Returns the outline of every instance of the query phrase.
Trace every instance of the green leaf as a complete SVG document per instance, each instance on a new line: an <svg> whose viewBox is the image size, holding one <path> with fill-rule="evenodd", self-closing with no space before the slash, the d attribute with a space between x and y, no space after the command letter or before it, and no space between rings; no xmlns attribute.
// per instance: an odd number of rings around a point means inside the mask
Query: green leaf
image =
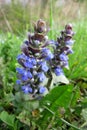
<svg viewBox="0 0 87 130"><path fill-rule="evenodd" d="M87 108L83 109L81 114L83 117L85 121L82 125L81 128L84 128L81 130L86 130L87 128Z"/></svg>
<svg viewBox="0 0 87 130"><path fill-rule="evenodd" d="M22 109L23 110L24 109L30 111L31 111L38 108L39 106L39 101L37 100L31 99L31 95L22 93L23 92L17 92L15 95L15 99L14 103L15 107L16 107L21 110Z"/></svg>
<svg viewBox="0 0 87 130"><path fill-rule="evenodd" d="M28 125L29 126L30 126L30 122L29 113L27 111L23 110L17 117L17 119L18 119L22 122Z"/></svg>
<svg viewBox="0 0 87 130"><path fill-rule="evenodd" d="M66 106L67 108L67 104L70 100L71 95L73 88L73 86L71 85L65 85L61 86L57 86L53 89L51 90L49 94L48 94L42 99L41 103L43 104L47 101L50 101L48 102L52 103L52 105L56 103L64 107Z"/></svg>
<svg viewBox="0 0 87 130"><path fill-rule="evenodd" d="M85 121L87 122L87 108L86 108L82 110L82 115Z"/></svg>
<svg viewBox="0 0 87 130"><path fill-rule="evenodd" d="M24 104L24 109L27 110L29 110L31 113L31 111L36 109L39 108L39 101L38 100L34 100L32 101L24 102L25 106Z"/></svg>
<svg viewBox="0 0 87 130"><path fill-rule="evenodd" d="M0 119L8 125L14 128L15 124L14 119L15 121L15 116L13 115L8 114L6 111L2 111L0 115Z"/></svg>
<svg viewBox="0 0 87 130"><path fill-rule="evenodd" d="M62 85L64 86L60 86L56 87L50 91L50 93L42 99L41 104L42 105L44 106L42 107L47 106L48 107L48 111L46 108L43 112L43 116L41 120L40 118L40 123L44 124L44 126L48 123L46 123L49 119L49 118L53 116L52 113L52 111L55 115L58 111L58 108L62 107L66 110L69 106L71 99L72 95L73 87L72 85Z"/></svg>
<svg viewBox="0 0 87 130"><path fill-rule="evenodd" d="M11 93L7 94L7 92L5 95L5 99L3 99L7 102L5 103L9 103L14 100L14 95Z"/></svg>

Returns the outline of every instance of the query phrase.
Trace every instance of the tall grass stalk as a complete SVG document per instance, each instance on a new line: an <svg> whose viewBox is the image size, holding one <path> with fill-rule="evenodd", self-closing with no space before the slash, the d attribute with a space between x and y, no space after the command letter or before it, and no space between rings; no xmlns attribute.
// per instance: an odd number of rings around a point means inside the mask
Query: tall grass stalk
<svg viewBox="0 0 87 130"><path fill-rule="evenodd" d="M50 34L50 38L53 39L53 0L51 0L50 5L50 29L51 27Z"/></svg>

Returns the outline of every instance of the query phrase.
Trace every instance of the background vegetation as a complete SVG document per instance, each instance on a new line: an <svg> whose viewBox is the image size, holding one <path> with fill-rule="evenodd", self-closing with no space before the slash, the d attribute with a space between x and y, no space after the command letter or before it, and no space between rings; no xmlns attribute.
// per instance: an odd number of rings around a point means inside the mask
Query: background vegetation
<svg viewBox="0 0 87 130"><path fill-rule="evenodd" d="M28 129L35 130L87 130L87 21L86 23L87 17L87 10L86 8L87 4L86 0L69 0L61 2L61 0L38 0L37 2L30 0L27 4L19 3L14 1L10 4L5 5L0 3L0 130L4 129L7 130L30 130ZM39 109L38 106L38 102L36 101L33 103L28 101L26 97L22 97L19 93L15 91L16 72L15 69L17 65L16 57L20 52L20 47L23 41L26 37L27 30L33 32L32 23L35 21L40 18L41 18L47 21L47 23L51 28L49 35L49 39L53 38L54 40L58 36L61 29L63 29L64 25L69 22L73 24L73 28L76 33L74 37L75 41L76 41L73 48L74 54L69 57L70 70L68 71L64 70L67 77L70 81L70 85L64 85L62 84L54 89L45 97L39 102Z"/></svg>

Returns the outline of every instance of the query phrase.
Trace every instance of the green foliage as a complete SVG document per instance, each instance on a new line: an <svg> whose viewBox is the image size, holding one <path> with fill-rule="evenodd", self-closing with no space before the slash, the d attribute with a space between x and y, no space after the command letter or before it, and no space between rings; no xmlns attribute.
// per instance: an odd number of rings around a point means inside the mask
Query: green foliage
<svg viewBox="0 0 87 130"><path fill-rule="evenodd" d="M87 78L87 61L86 63L87 57L87 52L86 54L87 50L86 46L87 42L86 44L87 36L86 38L87 32L85 26L86 28L86 26L85 22L82 22L81 26L80 24L77 24L75 30L76 28L76 33L75 38L74 36L76 43L75 41L74 49L74 53L71 57L70 55L70 71L68 73L69 77L74 79L81 78Z"/></svg>
<svg viewBox="0 0 87 130"><path fill-rule="evenodd" d="M87 57L87 38L87 34L86 27L87 23L83 22L82 21L82 25L76 24L75 25L76 34L74 38L76 40L75 44L73 48L74 50L74 54L69 57L70 70L68 71L64 70L68 78L69 78L69 83L65 85L64 86L64 82L61 83L52 89L49 94L48 94L40 100L36 101L37 100L30 100L30 96L29 95L25 95L20 92L16 92L17 88L16 84L15 86L16 77L16 73L15 69L18 65L16 60L16 56L20 53L20 46L24 38L20 36L18 38L16 35L8 33L4 35L3 33L0 37L0 68L1 66L0 73L0 125L0 130L4 129L7 130L18 130L22 129L29 130L27 129L36 130L34 129L43 130L86 130L87 124L87 71L87 61L86 63ZM55 76L55 82L57 83L56 78Z"/></svg>
<svg viewBox="0 0 87 130"><path fill-rule="evenodd" d="M0 69L1 73L1 77L3 77L2 80L2 85L4 88L5 92L12 91L13 89L14 83L16 79L16 73L15 69L17 64L16 61L17 54L20 52L21 36L20 38L15 36L16 35L13 35L9 33L8 33L4 36L3 34L2 36L0 44L0 55L1 67L1 71Z"/></svg>
<svg viewBox="0 0 87 130"><path fill-rule="evenodd" d="M16 92L17 88L16 84L15 86L16 77L16 73L15 69L18 65L16 60L16 56L20 53L20 45L24 38L20 36L18 38L16 35L9 33L0 35L0 130L4 129L7 130L18 130L22 129L27 130L77 130L86 130L87 128L87 23L85 22L81 22L81 24L75 23L74 26L76 33L74 39L76 40L75 44L73 48L74 50L74 54L69 57L70 70L68 71L64 70L68 78L69 78L69 83L66 78L62 77L62 80L61 78L57 80L57 78L53 76L55 79L55 84L59 80L63 81L62 82L62 83L52 89L49 94L48 94L40 100L30 100L30 96L29 95L25 95L20 92ZM12 30L9 30L19 34L29 27L31 30L31 24L27 23L32 14L31 13L31 8L29 8L27 4L26 9L26 10L19 5L14 6L14 2L8 9L7 5L6 12L5 16L9 23ZM53 10L54 8L52 7L53 1L51 0L50 4L50 20L51 30L49 34L49 37L55 39L54 34L56 34L57 30L54 31ZM38 16L36 16L32 15L33 19L34 19ZM67 85L64 85L65 82L67 82ZM8 27L7 31L9 29L9 25ZM3 20L2 17L1 20ZM14 25L15 22L15 27ZM4 31L6 30L5 28Z"/></svg>
<svg viewBox="0 0 87 130"><path fill-rule="evenodd" d="M15 115L11 115L6 112L7 111L2 111L0 115L0 119L4 122L9 126L10 126L15 130L16 130L15 127L16 129L15 124L15 120L14 122L15 118Z"/></svg>
<svg viewBox="0 0 87 130"><path fill-rule="evenodd" d="M58 109L61 108L62 110L62 107L65 111L69 106L69 105L72 94L71 95L73 87L70 85L66 86L66 85L62 86L58 86L54 89L46 96L41 100L41 104L42 104L44 109L43 113L43 117L40 119L39 123L42 124L42 128L45 129L46 129L45 126L47 121L49 124L49 120L50 116L51 117L51 119L54 114L58 116L55 117L59 118L58 115ZM60 112L59 114L61 114ZM48 124L47 125L48 127Z"/></svg>

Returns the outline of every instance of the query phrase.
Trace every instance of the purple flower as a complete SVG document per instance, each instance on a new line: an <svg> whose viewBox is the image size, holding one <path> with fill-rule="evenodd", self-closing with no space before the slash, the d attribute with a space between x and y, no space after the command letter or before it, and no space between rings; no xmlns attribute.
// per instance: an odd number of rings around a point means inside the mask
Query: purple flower
<svg viewBox="0 0 87 130"><path fill-rule="evenodd" d="M63 71L59 65L58 67L54 69L55 74L58 76L62 75L63 73Z"/></svg>
<svg viewBox="0 0 87 130"><path fill-rule="evenodd" d="M40 63L41 67L41 69L45 72L46 72L50 69L49 68L47 65L46 61Z"/></svg>
<svg viewBox="0 0 87 130"><path fill-rule="evenodd" d="M23 59L23 60L27 59L27 56L25 54L21 54L17 56L17 60L19 60Z"/></svg>
<svg viewBox="0 0 87 130"><path fill-rule="evenodd" d="M16 68L17 72L21 75L29 78L32 78L32 75L30 71L20 68Z"/></svg>
<svg viewBox="0 0 87 130"><path fill-rule="evenodd" d="M67 54L73 54L74 52L72 49L68 49L67 52Z"/></svg>
<svg viewBox="0 0 87 130"><path fill-rule="evenodd" d="M64 60L63 65L65 68L69 68L69 65L67 61L65 61Z"/></svg>
<svg viewBox="0 0 87 130"><path fill-rule="evenodd" d="M46 88L42 86L40 86L39 89L39 93L42 94L46 91Z"/></svg>
<svg viewBox="0 0 87 130"><path fill-rule="evenodd" d="M30 71L20 68L16 68L17 71L20 75L22 80L25 81L29 79L30 78L31 80L32 76L32 73Z"/></svg>
<svg viewBox="0 0 87 130"><path fill-rule="evenodd" d="M51 40L50 39L50 44L55 47L55 46L58 47L58 45L59 45L57 41Z"/></svg>
<svg viewBox="0 0 87 130"><path fill-rule="evenodd" d="M68 59L68 58L65 53L63 53L59 55L60 60L63 61L67 61Z"/></svg>
<svg viewBox="0 0 87 130"><path fill-rule="evenodd" d="M45 27L45 31L41 30L45 24L45 22L40 20L38 20L34 27L34 33L29 33L28 38L28 39L24 41L23 45L21 48L22 53L17 57L18 63L23 67L16 68L18 79L16 82L24 93L29 94L35 98L36 99L37 99L43 96L43 94L46 94L47 92L47 86L48 82L53 76L52 72L53 74L54 72L54 79L56 75L57 76L60 76L60 77L57 78L60 78L58 82L61 80L61 77L62 76L64 76L63 69L64 68L65 68L69 69L68 60L68 54L69 54L73 53L72 48L73 43L74 45L73 35L72 26L73 25L69 24L66 25L64 30L60 32L62 33L60 35L56 40L48 40L47 37L46 33L49 31ZM46 84L46 86L42 85L45 84ZM52 88L50 85L49 88L51 87Z"/></svg>
<svg viewBox="0 0 87 130"><path fill-rule="evenodd" d="M25 39L24 44L28 45L30 43L28 42L30 41L26 40Z"/></svg>
<svg viewBox="0 0 87 130"><path fill-rule="evenodd" d="M16 68L16 70L19 74L23 74L24 73L24 69L22 68Z"/></svg>
<svg viewBox="0 0 87 130"><path fill-rule="evenodd" d="M31 89L30 85L25 85L21 87L22 91L26 94L31 93L33 92L32 87Z"/></svg>
<svg viewBox="0 0 87 130"><path fill-rule="evenodd" d="M37 63L35 58L31 58L31 62L33 65L37 65L35 64Z"/></svg>
<svg viewBox="0 0 87 130"><path fill-rule="evenodd" d="M33 68L33 63L32 65L31 61L27 60L24 62L24 66L28 68Z"/></svg>
<svg viewBox="0 0 87 130"><path fill-rule="evenodd" d="M17 57L17 60L23 59L24 57L24 55L23 54L19 54Z"/></svg>
<svg viewBox="0 0 87 130"><path fill-rule="evenodd" d="M37 75L38 78L40 82L43 82L46 78L45 74L43 72L39 72Z"/></svg>
<svg viewBox="0 0 87 130"><path fill-rule="evenodd" d="M25 81L32 78L32 75L30 71L24 71L24 73L22 75L22 80Z"/></svg>
<svg viewBox="0 0 87 130"><path fill-rule="evenodd" d="M27 74L30 79L33 77L31 72L29 71L27 71Z"/></svg>
<svg viewBox="0 0 87 130"><path fill-rule="evenodd" d="M33 58L28 57L25 61L24 63L25 67L32 68L33 68L34 65L36 65L36 60L37 59Z"/></svg>
<svg viewBox="0 0 87 130"><path fill-rule="evenodd" d="M42 51L42 57L43 57L47 60L53 59L54 57L53 53L47 48L43 48Z"/></svg>
<svg viewBox="0 0 87 130"><path fill-rule="evenodd" d="M19 85L21 84L21 80L16 80L16 84Z"/></svg>
<svg viewBox="0 0 87 130"><path fill-rule="evenodd" d="M64 44L69 45L73 45L74 44L74 40L71 39L64 42L66 43Z"/></svg>
<svg viewBox="0 0 87 130"><path fill-rule="evenodd" d="M28 80L28 76L26 75L22 75L21 79L24 81L27 81Z"/></svg>

